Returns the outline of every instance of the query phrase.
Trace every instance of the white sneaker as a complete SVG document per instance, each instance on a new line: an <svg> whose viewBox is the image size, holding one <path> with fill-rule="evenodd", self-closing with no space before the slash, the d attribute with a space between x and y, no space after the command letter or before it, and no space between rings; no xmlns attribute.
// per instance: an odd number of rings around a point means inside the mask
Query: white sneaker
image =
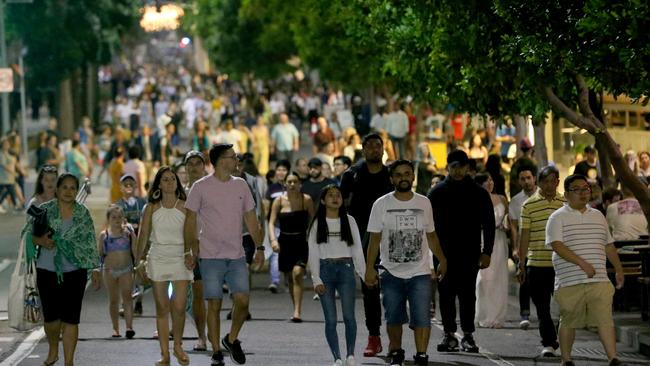
<svg viewBox="0 0 650 366"><path fill-rule="evenodd" d="M357 363L353 355L351 355L347 357L345 365L348 366L357 366Z"/></svg>
<svg viewBox="0 0 650 366"><path fill-rule="evenodd" d="M337 359L334 364L333 366L343 366L343 363L341 359Z"/></svg>
<svg viewBox="0 0 650 366"><path fill-rule="evenodd" d="M313 301L320 301L320 298L318 294L315 294L313 297Z"/></svg>
<svg viewBox="0 0 650 366"><path fill-rule="evenodd" d="M2 206L0 204L0 214L4 214L7 213L6 209Z"/></svg>
<svg viewBox="0 0 650 366"><path fill-rule="evenodd" d="M525 330L529 329L530 325L530 321L526 319L522 320L521 319L520 325L519 323L520 329Z"/></svg>
<svg viewBox="0 0 650 366"><path fill-rule="evenodd" d="M544 357L556 357L555 350L554 348L549 346L550 347L544 347L541 352L541 356Z"/></svg>

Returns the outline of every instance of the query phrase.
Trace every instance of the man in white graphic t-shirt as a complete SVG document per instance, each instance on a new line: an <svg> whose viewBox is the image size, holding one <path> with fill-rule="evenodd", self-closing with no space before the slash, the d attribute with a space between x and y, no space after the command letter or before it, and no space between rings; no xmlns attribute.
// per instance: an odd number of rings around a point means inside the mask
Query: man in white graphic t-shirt
<svg viewBox="0 0 650 366"><path fill-rule="evenodd" d="M370 287L376 286L380 281L388 335L390 343L388 356L392 359L390 365L403 365L405 352L401 347L402 325L407 322L414 331L416 350L414 360L416 365L428 365L428 357L426 353L429 340L430 328L431 280L436 277L441 278L446 272L446 260L435 232L431 206L427 198L412 191L414 172L412 163L407 160L398 160L389 165L389 175L395 190L377 199L373 205L367 229L370 235L365 282ZM437 273L431 269L431 251L439 261ZM379 251L381 273L379 277L374 267ZM408 301L410 311L407 315L406 301Z"/></svg>

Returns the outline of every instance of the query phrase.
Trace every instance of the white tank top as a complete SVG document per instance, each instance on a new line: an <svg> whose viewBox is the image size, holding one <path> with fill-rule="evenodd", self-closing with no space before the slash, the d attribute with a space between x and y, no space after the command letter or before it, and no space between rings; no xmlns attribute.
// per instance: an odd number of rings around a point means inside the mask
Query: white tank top
<svg viewBox="0 0 650 366"><path fill-rule="evenodd" d="M151 237L152 243L164 245L176 245L184 243L183 231L185 218L185 214L175 207L178 202L177 198L173 208L166 208L162 206L153 213L152 222L152 232Z"/></svg>

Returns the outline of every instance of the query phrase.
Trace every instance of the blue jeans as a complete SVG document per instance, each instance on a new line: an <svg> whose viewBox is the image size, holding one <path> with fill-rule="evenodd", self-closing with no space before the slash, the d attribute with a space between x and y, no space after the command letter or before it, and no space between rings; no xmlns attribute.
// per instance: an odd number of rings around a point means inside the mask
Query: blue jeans
<svg viewBox="0 0 650 366"><path fill-rule="evenodd" d="M222 299L223 295L222 287L224 283L228 284L230 292L234 294L240 293L249 294L249 272L245 257L237 259L200 259L200 270L203 283L204 297L206 300L215 299Z"/></svg>
<svg viewBox="0 0 650 366"><path fill-rule="evenodd" d="M336 329L337 321L337 313L335 295L336 291L339 292L345 328L347 355L354 355L357 328L355 314L356 281L354 265L351 258L333 260L329 259L320 259L320 276L326 289L326 293L320 296L320 302L322 306L325 320L325 333L328 344L335 360L341 359L337 333Z"/></svg>
<svg viewBox="0 0 650 366"><path fill-rule="evenodd" d="M393 275L388 271L383 271L380 276L380 285L383 296L383 303L385 311L386 324L389 326L395 326L404 324L408 322L411 327L424 328L430 328L431 326L429 313L431 304L431 276L428 274L415 276L407 279L399 278ZM410 314L410 323L406 304L408 300Z"/></svg>
<svg viewBox="0 0 650 366"><path fill-rule="evenodd" d="M278 253L274 252L270 255L269 260L269 272L271 280L271 284L278 285L280 284L280 275L278 257Z"/></svg>

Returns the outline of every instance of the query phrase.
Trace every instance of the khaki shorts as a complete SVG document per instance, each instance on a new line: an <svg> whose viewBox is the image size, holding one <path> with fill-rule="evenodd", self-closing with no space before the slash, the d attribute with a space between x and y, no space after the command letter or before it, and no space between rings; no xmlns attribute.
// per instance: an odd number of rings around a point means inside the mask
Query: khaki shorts
<svg viewBox="0 0 650 366"><path fill-rule="evenodd" d="M554 296L560 308L560 325L569 328L578 328L608 326L613 326L612 309L612 305L614 290L613 285L609 282L599 282L580 284L561 288L555 291Z"/></svg>

